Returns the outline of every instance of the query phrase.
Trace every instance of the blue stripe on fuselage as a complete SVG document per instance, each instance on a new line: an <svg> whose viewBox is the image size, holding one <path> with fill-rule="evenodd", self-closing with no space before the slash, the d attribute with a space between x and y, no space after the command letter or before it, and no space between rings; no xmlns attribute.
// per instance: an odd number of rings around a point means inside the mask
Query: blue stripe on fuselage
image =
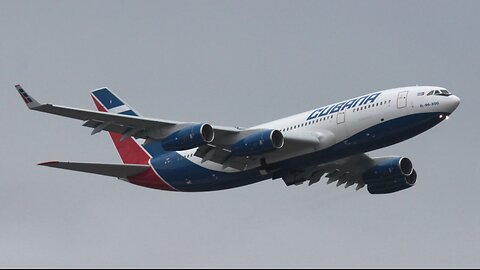
<svg viewBox="0 0 480 270"><path fill-rule="evenodd" d="M283 169L273 177L281 177L283 173L287 173L291 170L304 168L333 161L341 158L370 151L397 143L417 135L429 129L439 123L444 119L439 117L440 113L426 113L422 114L414 114L383 122L362 131L341 142L321 151L301 156L274 164L268 166ZM185 158L176 152L168 152L162 149L160 142L153 142L144 146L153 157L151 163L160 176L177 190L190 192L219 190L238 187L261 181L272 177L274 175L261 175L258 169L241 172L229 173L214 171L198 165Z"/></svg>
<svg viewBox="0 0 480 270"><path fill-rule="evenodd" d="M291 169L299 168L303 168L329 162L349 156L368 152L377 149L386 147L395 144L413 137L433 127L445 119L445 117L440 118L439 115L448 115L448 113L422 113L405 116L380 123L362 131L352 136L347 139L321 151L305 155L292 159L280 162L280 166Z"/></svg>
<svg viewBox="0 0 480 270"><path fill-rule="evenodd" d="M169 184L179 191L191 192L219 190L233 188L250 184L266 179L271 178L271 176L265 176L261 177L258 171L254 170L238 173L228 173L210 170L194 163L181 155L175 151L167 151L163 149L161 141L152 140L142 146L152 157L151 164L160 176Z"/></svg>
<svg viewBox="0 0 480 270"><path fill-rule="evenodd" d="M238 187L258 182L272 177L270 176L261 176L258 170L252 170L234 173L228 173L211 170L198 165L194 163L175 152L169 152L159 157L153 158L151 163L160 176L172 186L179 191L189 192L208 191L220 190Z"/></svg>

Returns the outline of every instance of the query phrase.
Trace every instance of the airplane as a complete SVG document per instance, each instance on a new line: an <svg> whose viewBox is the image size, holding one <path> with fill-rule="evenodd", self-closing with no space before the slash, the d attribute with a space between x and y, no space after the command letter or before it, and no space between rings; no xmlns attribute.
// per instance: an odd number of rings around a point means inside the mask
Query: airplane
<svg viewBox="0 0 480 270"><path fill-rule="evenodd" d="M315 184L324 177L330 183L347 188L356 184L356 191L366 186L369 194L387 194L407 189L415 185L417 174L410 159L402 156L370 157L365 153L404 141L424 132L447 119L459 105L460 99L443 87L429 86L411 86L378 91L249 128L216 126L208 123L181 122L143 117L134 109L106 87L91 91L91 96L98 111L88 110L40 103L27 93L20 85L15 85L17 90L29 109L84 121L83 126L93 129L91 135L104 131L109 133L123 163L112 164L53 161L37 164L44 166L109 176L143 187L178 192L203 192L229 189L247 185L270 179L282 179L286 185Z"/></svg>

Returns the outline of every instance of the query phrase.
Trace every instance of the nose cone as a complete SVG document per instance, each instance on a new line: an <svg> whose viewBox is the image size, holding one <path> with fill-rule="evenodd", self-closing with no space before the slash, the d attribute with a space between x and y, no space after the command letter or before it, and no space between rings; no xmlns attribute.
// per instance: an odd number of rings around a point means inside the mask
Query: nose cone
<svg viewBox="0 0 480 270"><path fill-rule="evenodd" d="M459 105L460 104L460 100L457 96L453 95L451 95L447 98L449 98L449 112L451 113L456 110L456 109Z"/></svg>

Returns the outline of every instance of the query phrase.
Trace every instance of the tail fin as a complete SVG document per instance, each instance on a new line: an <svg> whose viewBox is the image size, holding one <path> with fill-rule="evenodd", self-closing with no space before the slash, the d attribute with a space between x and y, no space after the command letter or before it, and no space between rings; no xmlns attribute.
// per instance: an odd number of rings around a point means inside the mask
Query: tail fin
<svg viewBox="0 0 480 270"><path fill-rule="evenodd" d="M114 93L107 88L101 88L92 91L91 93L92 97L96 98L97 100L107 112L127 115L138 116L142 116L126 103L122 100Z"/></svg>
<svg viewBox="0 0 480 270"><path fill-rule="evenodd" d="M124 139L121 134L109 132L116 148L122 160L126 164L148 164L149 160L151 157L148 153L136 140L131 137ZM102 88L91 91L91 95L93 100L98 110L104 112L115 113L136 116L140 116L136 111L107 88Z"/></svg>

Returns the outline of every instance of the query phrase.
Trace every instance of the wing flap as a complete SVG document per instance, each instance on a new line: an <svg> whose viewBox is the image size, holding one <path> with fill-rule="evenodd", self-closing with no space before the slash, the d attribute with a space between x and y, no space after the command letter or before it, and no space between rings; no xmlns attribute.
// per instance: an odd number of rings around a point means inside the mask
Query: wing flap
<svg viewBox="0 0 480 270"><path fill-rule="evenodd" d="M114 177L121 178L126 178L132 176L137 175L149 169L151 167L148 165L128 164L114 164L92 163L66 162L55 161L51 161L38 164L38 165L56 168L76 171L96 174Z"/></svg>
<svg viewBox="0 0 480 270"><path fill-rule="evenodd" d="M370 157L365 154L359 154L335 161L308 168L300 172L295 172L284 176L284 180L287 185L299 184L309 180L309 186L319 182L323 178L327 179L326 183L331 184L335 182L337 187L344 185L347 188L355 184L357 184L356 190L362 189L365 185L362 178L362 174L370 167L373 161Z"/></svg>

